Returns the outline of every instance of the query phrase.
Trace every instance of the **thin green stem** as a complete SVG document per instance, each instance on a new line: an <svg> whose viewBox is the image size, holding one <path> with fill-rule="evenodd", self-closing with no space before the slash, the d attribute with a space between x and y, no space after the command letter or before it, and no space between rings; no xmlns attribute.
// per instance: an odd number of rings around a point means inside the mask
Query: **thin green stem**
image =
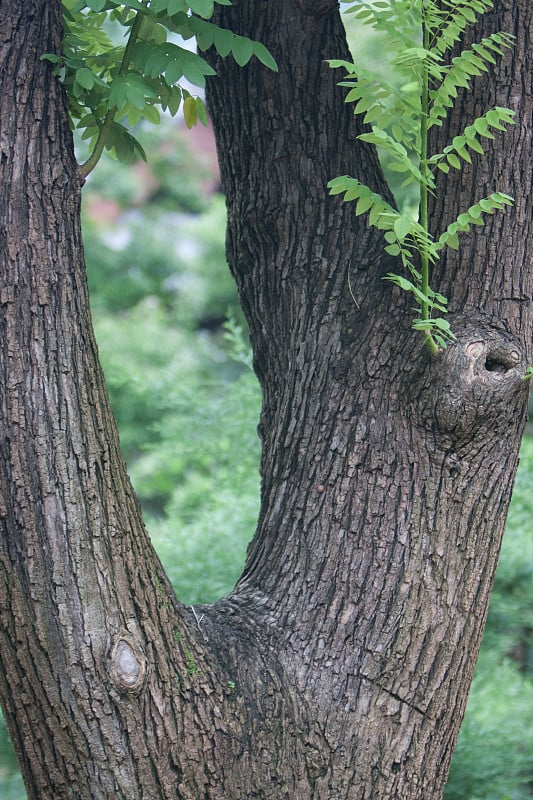
<svg viewBox="0 0 533 800"><path fill-rule="evenodd" d="M429 234L428 203L429 194L428 185L430 174L428 163L428 124L429 102L429 76L428 67L424 64L422 76L421 113L420 120L420 132L421 152L420 169L422 177L420 193L420 202L419 215L420 223L426 233ZM429 292L429 261L427 252L422 248L420 253L421 261L421 290L426 298ZM425 18L424 2L422 1L422 23L423 47L429 50L429 33ZM425 335L425 341L431 354L435 355L439 348L431 335L429 325ZM430 320L430 309L427 301L421 301L421 319L425 322Z"/></svg>
<svg viewBox="0 0 533 800"><path fill-rule="evenodd" d="M101 157L110 133L113 122L117 112L117 107L109 108L101 127L93 150L86 162L80 165L79 170L84 180L96 166ZM124 75L128 70L132 58L133 48L139 36L143 21L143 16L142 12L137 12L132 25L130 33L124 52L119 69L119 75Z"/></svg>

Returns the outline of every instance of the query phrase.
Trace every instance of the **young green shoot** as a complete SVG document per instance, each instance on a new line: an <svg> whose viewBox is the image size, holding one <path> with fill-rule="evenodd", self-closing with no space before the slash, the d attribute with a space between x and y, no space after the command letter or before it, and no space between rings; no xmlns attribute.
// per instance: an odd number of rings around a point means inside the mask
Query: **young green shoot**
<svg viewBox="0 0 533 800"><path fill-rule="evenodd" d="M417 314L412 326L423 333L425 343L432 356L456 338L443 315L447 313L447 298L432 289L430 283L431 270L445 247L459 249L459 233L468 232L473 225L483 225L483 217L514 203L509 195L497 190L464 211L439 235L434 235L429 213L429 196L437 193L435 176L438 170L446 174L452 169L460 170L464 162L472 163L471 151L481 158L484 153L482 138L494 139L493 130L505 131L514 121L514 111L496 106L473 121L440 152L429 153L431 127L442 125L461 89L469 90L472 77L487 72L513 43L513 36L502 32L494 33L449 59L449 53L460 41L467 27L493 6L493 0L447 0L443 4L430 0L361 0L347 11L386 36L386 49L394 54L395 71L407 80L400 89L359 65L340 60L329 60L330 67L345 69L347 78L339 84L348 88L346 100L372 129L357 138L372 144L389 157L388 169L404 176L403 185L416 184L419 196L417 218L405 211L399 211L357 179L347 176L336 177L327 184L331 194L344 194L344 201L355 202L355 215L368 214L368 224L383 231L386 253L401 258L404 274L389 273L386 278L415 297Z"/></svg>

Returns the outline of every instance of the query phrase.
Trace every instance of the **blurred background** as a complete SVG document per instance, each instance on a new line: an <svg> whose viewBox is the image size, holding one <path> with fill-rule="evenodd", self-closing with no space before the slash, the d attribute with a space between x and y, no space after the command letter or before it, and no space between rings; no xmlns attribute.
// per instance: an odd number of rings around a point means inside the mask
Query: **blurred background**
<svg viewBox="0 0 533 800"><path fill-rule="evenodd" d="M83 223L94 326L125 458L154 543L180 599L185 603L210 602L230 591L242 568L246 546L254 531L259 503L259 443L256 432L260 406L260 391L252 370L246 330L224 254L225 206L220 187L212 130L200 126L188 131L181 120L163 117L160 127L137 131L150 160L124 166L105 156L88 181L84 193ZM533 437L528 431L522 447L522 457L480 657L445 796L447 800L532 800L533 788ZM0 714L0 800L22 800L26 797L13 751ZM371 68L386 69L378 36L356 32L349 26L353 50ZM417 198L397 190L398 203L414 205Z"/></svg>

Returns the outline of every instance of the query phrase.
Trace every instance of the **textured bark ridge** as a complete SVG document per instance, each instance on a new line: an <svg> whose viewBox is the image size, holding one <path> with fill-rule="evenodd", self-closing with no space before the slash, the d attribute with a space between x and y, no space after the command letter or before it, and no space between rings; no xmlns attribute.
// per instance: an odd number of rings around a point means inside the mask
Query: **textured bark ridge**
<svg viewBox="0 0 533 800"><path fill-rule="evenodd" d="M381 277L397 267L365 220L326 192L329 178L351 172L388 196L374 150L356 139L357 124L324 59L348 56L338 12L327 4L284 0L238 2L217 12L219 23L265 42L280 64L278 76L255 62L242 69L212 57L219 74L208 87L228 205L228 258L250 326L256 370L262 385L262 508L242 577L232 594L212 606L191 610L178 604L150 544L122 461L91 329L79 225L79 185L63 94L41 52L58 50L61 26L59 0L7 1L0 6L1 133L0 137L0 698L31 800L310 800L439 800L460 723L482 633L525 418L528 386L520 377L531 358L532 143L533 7L529 0L499 3L484 25L515 31L519 41L502 66L462 101L449 129L455 131L489 97L517 109L519 124L484 162L451 177L445 204L434 211L439 228L486 192L496 174L499 188L516 197L516 208L488 220L442 267L434 286L449 295L458 344L431 360L410 328L411 302Z"/></svg>
<svg viewBox="0 0 533 800"><path fill-rule="evenodd" d="M305 14L309 16L320 16L331 10L335 5L334 0L296 0L296 6Z"/></svg>

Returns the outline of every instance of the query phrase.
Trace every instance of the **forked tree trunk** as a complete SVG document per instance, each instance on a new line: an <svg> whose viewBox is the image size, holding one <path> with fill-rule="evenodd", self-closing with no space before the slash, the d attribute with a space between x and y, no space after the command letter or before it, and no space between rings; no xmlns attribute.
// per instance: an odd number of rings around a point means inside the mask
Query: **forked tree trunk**
<svg viewBox="0 0 533 800"><path fill-rule="evenodd" d="M265 42L281 65L278 77L255 63L241 70L229 61L216 64L221 76L209 86L229 213L228 253L250 329L264 400L260 429L263 440L261 515L242 578L230 597L194 612L177 604L145 533L124 466L98 363L88 308L79 226L79 186L62 90L39 55L59 48L59 0L4 1L0 9L0 67L2 74L0 161L0 391L1 413L0 506L0 698L31 799L218 800L437 800L441 795L476 659L511 490L527 402L527 386L521 378L530 355L532 210L531 98L533 8L529 0L502 3L482 24L517 33L517 49L460 104L449 125L454 132L493 101L515 108L520 122L483 161L449 179L445 205L434 210L439 227L494 187L516 196L515 209L489 219L444 265L434 284L449 295L458 344L431 360L410 328L411 304L381 277L397 264L383 257L380 240L350 208L327 196L326 182L347 172L386 192L373 149L355 141L356 123L323 59L346 55L340 19L332 4L286 0L238 3L220 12L221 24Z"/></svg>

